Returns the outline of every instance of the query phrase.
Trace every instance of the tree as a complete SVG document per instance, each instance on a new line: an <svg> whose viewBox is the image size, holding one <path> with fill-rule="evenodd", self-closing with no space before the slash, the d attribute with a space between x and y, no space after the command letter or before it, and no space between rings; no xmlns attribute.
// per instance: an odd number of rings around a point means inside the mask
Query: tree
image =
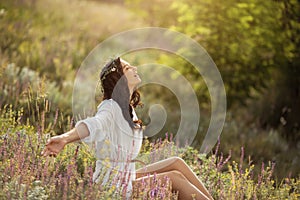
<svg viewBox="0 0 300 200"><path fill-rule="evenodd" d="M162 18L155 17L153 21L153 13L157 13L160 1L158 0L142 9L144 20L148 20L151 25L157 26L162 25L184 33L188 35L200 43L208 52L213 59L220 71L226 88L228 107L230 108L234 105L247 105L248 98L261 97L267 99L257 113L261 127L278 127L281 123L285 123L294 127L287 129L289 134L295 135L299 128L299 121L295 114L299 112L299 50L299 6L296 0L269 1L249 0L244 1L230 0L225 1L219 0L197 0L171 1L169 7L164 6L164 13L172 13L172 15L166 15ZM180 66L181 72L188 76L194 76L194 85L199 85L199 75L185 65ZM138 5L142 5L141 1L137 0L133 1L127 0L134 4L133 8L137 11ZM265 91L278 91L271 94ZM147 16L147 10L151 12Z"/></svg>
<svg viewBox="0 0 300 200"><path fill-rule="evenodd" d="M285 39L280 46L280 51L276 51L275 60L276 66L273 70L276 77L270 85L270 89L263 94L260 106L261 106L260 112L258 112L260 125L263 127L279 128L286 138L290 141L295 144L300 140L300 120L299 116L300 108L300 52L299 48L300 44L300 7L298 1L294 0L283 0L278 2L281 4L281 17L279 21L282 30L281 34Z"/></svg>

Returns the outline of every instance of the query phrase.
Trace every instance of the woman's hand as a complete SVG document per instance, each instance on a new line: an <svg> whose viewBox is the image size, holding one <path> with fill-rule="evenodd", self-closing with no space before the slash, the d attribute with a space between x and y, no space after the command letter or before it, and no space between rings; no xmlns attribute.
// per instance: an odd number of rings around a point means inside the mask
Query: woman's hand
<svg viewBox="0 0 300 200"><path fill-rule="evenodd" d="M67 141L65 137L61 136L55 136L51 138L47 141L47 143L45 148L42 152L42 155L45 156L57 156L57 155L64 147L67 143Z"/></svg>
<svg viewBox="0 0 300 200"><path fill-rule="evenodd" d="M42 155L45 156L57 156L57 155L64 147L67 144L78 141L81 139L86 137L89 136L89 131L87 127L84 123L82 123L78 125L77 128L73 128L73 129L61 135L52 137L48 140L45 148L42 152ZM78 132L77 130L78 128Z"/></svg>

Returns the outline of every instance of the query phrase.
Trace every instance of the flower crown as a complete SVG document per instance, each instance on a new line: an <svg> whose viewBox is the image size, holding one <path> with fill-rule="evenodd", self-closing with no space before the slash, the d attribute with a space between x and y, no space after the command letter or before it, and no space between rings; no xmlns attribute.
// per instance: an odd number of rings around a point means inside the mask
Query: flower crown
<svg viewBox="0 0 300 200"><path fill-rule="evenodd" d="M115 58L112 62L107 65L108 66L107 70L104 71L100 78L101 81L105 80L107 75L111 73L111 72L115 72L116 70L118 73L118 68L115 62L116 60Z"/></svg>

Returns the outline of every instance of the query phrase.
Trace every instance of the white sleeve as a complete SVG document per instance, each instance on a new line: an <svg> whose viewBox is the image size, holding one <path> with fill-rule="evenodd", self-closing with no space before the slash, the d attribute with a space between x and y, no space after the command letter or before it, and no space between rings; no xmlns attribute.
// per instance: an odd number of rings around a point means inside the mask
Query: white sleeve
<svg viewBox="0 0 300 200"><path fill-rule="evenodd" d="M84 142L88 143L99 142L103 140L104 140L110 129L111 124L111 120L113 120L112 109L111 105L110 103L106 103L104 104L99 106L97 114L93 117L89 117L83 120L78 121L75 126L76 128L80 123L84 123L87 127L89 131L89 136L86 136L88 137L80 139Z"/></svg>

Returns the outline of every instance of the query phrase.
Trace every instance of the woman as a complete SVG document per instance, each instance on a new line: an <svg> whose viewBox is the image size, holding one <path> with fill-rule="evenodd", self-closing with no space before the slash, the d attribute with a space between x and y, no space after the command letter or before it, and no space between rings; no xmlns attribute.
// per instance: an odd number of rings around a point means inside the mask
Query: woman
<svg viewBox="0 0 300 200"><path fill-rule="evenodd" d="M106 64L101 73L100 78L104 95L103 100L98 107L98 113L93 117L87 118L76 123L75 128L61 135L53 137L48 141L42 154L45 156L55 156L63 149L66 144L81 140L94 145L96 150L96 159L97 157L96 168L93 177L94 182L101 181L103 185L108 184L113 184L121 188L127 192L129 198L132 190L132 182L140 182L152 179L155 172L157 178L162 178L166 176L171 180L173 190L178 191L179 199L191 199L193 193L196 199L213 199L208 191L186 163L180 158L174 157L157 162L146 166L139 170L135 170L135 159L142 145L142 133L141 124L136 115L134 109L140 102L140 94L134 89L142 81L137 73L137 68L131 65L127 62L119 58L117 58Z"/></svg>

